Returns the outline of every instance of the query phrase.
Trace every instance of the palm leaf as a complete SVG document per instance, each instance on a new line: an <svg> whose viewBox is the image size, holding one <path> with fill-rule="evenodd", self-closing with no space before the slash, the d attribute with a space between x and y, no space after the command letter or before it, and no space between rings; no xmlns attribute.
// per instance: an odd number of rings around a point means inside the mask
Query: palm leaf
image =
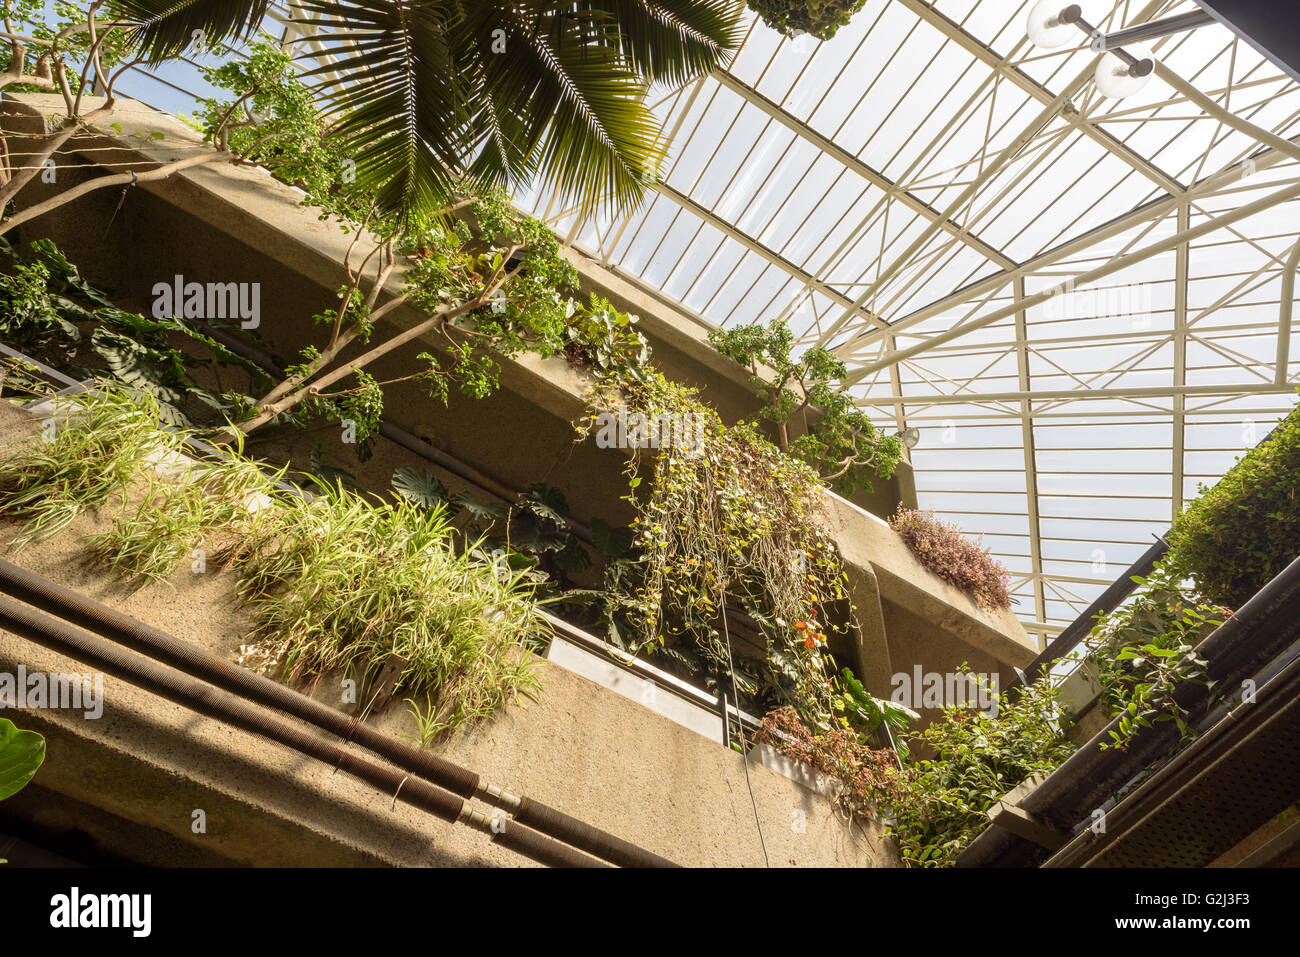
<svg viewBox="0 0 1300 957"><path fill-rule="evenodd" d="M203 41L212 44L251 36L266 16L268 0L112 0L111 5L120 18L140 24L135 34L138 47L153 64L176 55L193 43L195 30L201 31Z"/></svg>
<svg viewBox="0 0 1300 957"><path fill-rule="evenodd" d="M517 152L530 157L528 172L546 179L562 203L591 208L601 203L625 210L640 200L647 183L656 177L666 150L660 127L644 103L649 81L633 72L614 45L590 40L590 23L564 13L537 10L542 3L494 5L467 19L471 34L502 30L506 51L497 55L481 45L475 46L469 74L479 104L490 98L497 133ZM502 166L497 151L480 148L469 172L478 181L500 185L521 183L520 170Z"/></svg>
<svg viewBox="0 0 1300 957"><path fill-rule="evenodd" d="M309 16L298 24L316 31L317 49L309 55L319 62L304 75L318 79L317 87L333 120L332 134L356 164L357 183L374 191L377 208L400 219L441 207L453 190L457 171L464 168L469 140L466 95L451 40L459 17L454 4L425 0L347 0L307 0L300 6Z"/></svg>
<svg viewBox="0 0 1300 957"><path fill-rule="evenodd" d="M728 63L732 52L739 47L743 36L744 0L587 0L582 6L607 15L611 24L613 38L621 55L635 72L652 80L678 85Z"/></svg>

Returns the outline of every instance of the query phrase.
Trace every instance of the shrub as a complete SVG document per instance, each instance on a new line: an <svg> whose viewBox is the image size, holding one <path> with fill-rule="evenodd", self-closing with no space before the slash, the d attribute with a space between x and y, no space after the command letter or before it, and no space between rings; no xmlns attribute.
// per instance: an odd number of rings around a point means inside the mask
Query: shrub
<svg viewBox="0 0 1300 957"><path fill-rule="evenodd" d="M809 348L797 358L791 356L795 338L786 322L775 321L765 326L757 323L710 331L709 341L721 353L747 369L753 390L766 403L759 416L775 425L777 447L814 469L827 487L848 498L860 490L873 491L872 476L890 479L903 452L900 439L876 429L850 396L835 386L848 374L844 363L825 348ZM791 421L802 423L805 433L790 439ZM762 367L775 371L775 377L767 379Z"/></svg>
<svg viewBox="0 0 1300 957"><path fill-rule="evenodd" d="M100 390L75 396L76 407L53 431L53 439L24 445L0 464L0 514L25 520L24 540L55 533L86 509L102 507L116 494L123 504L113 526L89 540L92 554L119 572L148 582L164 579L200 547L215 563L236 568L239 590L252 607L258 625L253 655L266 664L281 662L290 678L314 679L337 669L369 678L389 663L401 666L392 692L428 696L428 709L419 715L422 740L490 715L518 694L532 694L539 686L532 659L522 652L549 631L535 601L535 584L523 573L476 559L474 544L462 550L442 508L375 502L325 481L323 494L314 497L279 488L257 463L234 450L221 459L171 467L185 434L157 428L157 400L103 385ZM144 468L151 461L170 467L187 482L151 474Z"/></svg>
<svg viewBox="0 0 1300 957"><path fill-rule="evenodd" d="M866 0L747 0L747 5L755 12L759 14L768 26L788 36L801 32L808 33L822 40L828 40L865 5Z"/></svg>
<svg viewBox="0 0 1300 957"><path fill-rule="evenodd" d="M939 520L931 513L901 507L889 522L922 565L962 591L978 604L987 608L1009 608L1009 572L990 555L989 551L966 538L957 525Z"/></svg>
<svg viewBox="0 0 1300 957"><path fill-rule="evenodd" d="M1134 578L1142 587L1133 601L1099 618L1086 643L1102 688L1102 703L1110 720L1121 716L1120 728L1111 733L1111 747L1124 748L1138 729L1169 721L1176 723L1183 738L1193 733L1172 693L1177 686L1188 680L1206 680L1206 662L1195 654L1195 646L1232 614L1228 609L1200 602L1184 592L1176 575L1165 560L1146 579Z"/></svg>
<svg viewBox="0 0 1300 957"><path fill-rule="evenodd" d="M1169 533L1170 550L1168 561L1176 572L1193 580L1204 599L1238 608L1295 559L1300 551L1300 406L1279 424L1270 438L1240 458L1213 488L1202 487L1200 497L1185 507Z"/></svg>
<svg viewBox="0 0 1300 957"><path fill-rule="evenodd" d="M1026 687L1014 700L1007 694L998 694L996 713L987 713L948 707L941 717L909 741L914 754L921 745L934 756L908 765L901 781L901 796L891 804L895 821L891 829L898 842L903 863L915 866L947 866L988 826L987 810L1008 792L1035 774L1049 774L1071 754L1075 747L1062 736L1056 690L1046 681Z"/></svg>

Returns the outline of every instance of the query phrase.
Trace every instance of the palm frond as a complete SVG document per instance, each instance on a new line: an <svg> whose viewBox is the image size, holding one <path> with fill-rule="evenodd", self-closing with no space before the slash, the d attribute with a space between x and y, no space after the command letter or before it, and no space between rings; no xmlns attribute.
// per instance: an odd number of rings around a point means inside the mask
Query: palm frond
<svg viewBox="0 0 1300 957"><path fill-rule="evenodd" d="M334 122L332 133L355 162L358 182L373 188L378 209L402 218L443 205L460 170L464 170L472 134L465 105L467 97L451 39L457 16L453 4L424 0L349 0L345 5L331 0L307 0L301 6L310 17L299 21L301 26L316 29L317 49L309 54L318 64L303 75L319 79L318 89Z"/></svg>
<svg viewBox="0 0 1300 957"><path fill-rule="evenodd" d="M251 36L266 16L268 0L112 0L111 7L121 19L140 24L135 33L136 43L150 63L157 63L179 53L195 42L195 32L199 30L205 43L217 43Z"/></svg>
<svg viewBox="0 0 1300 957"><path fill-rule="evenodd" d="M728 63L743 38L743 0L586 0L577 6L605 16L610 26L611 38L627 64L638 74L652 80L678 85Z"/></svg>
<svg viewBox="0 0 1300 957"><path fill-rule="evenodd" d="M472 89L479 98L490 96L498 135L517 152L530 158L528 171L547 180L564 203L590 208L602 203L624 210L639 201L647 184L657 176L665 151L660 125L643 103L649 82L631 69L612 45L589 42L588 24L565 13L537 13L526 4L502 5L491 14L492 29L502 30L505 52L477 56ZM518 183L520 170L503 166L496 151L483 149L476 155L469 174L478 180Z"/></svg>

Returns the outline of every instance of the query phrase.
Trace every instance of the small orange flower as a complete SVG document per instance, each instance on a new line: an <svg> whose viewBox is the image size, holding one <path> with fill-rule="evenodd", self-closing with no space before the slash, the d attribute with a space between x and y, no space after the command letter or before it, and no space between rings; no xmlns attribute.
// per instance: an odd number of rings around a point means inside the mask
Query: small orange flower
<svg viewBox="0 0 1300 957"><path fill-rule="evenodd" d="M804 621L800 620L796 621L794 627L798 630L802 631L807 629L808 625Z"/></svg>
<svg viewBox="0 0 1300 957"><path fill-rule="evenodd" d="M816 647L816 643L811 635L810 635L805 638L805 646L809 649L813 649Z"/></svg>

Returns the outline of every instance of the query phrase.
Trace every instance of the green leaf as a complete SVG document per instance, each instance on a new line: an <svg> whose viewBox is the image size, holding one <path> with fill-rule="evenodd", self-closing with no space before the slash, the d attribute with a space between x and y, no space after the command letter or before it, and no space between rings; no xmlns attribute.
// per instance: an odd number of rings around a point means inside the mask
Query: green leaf
<svg viewBox="0 0 1300 957"><path fill-rule="evenodd" d="M10 720L0 718L0 801L10 797L27 785L45 759L45 739L38 733L25 730L18 730Z"/></svg>

